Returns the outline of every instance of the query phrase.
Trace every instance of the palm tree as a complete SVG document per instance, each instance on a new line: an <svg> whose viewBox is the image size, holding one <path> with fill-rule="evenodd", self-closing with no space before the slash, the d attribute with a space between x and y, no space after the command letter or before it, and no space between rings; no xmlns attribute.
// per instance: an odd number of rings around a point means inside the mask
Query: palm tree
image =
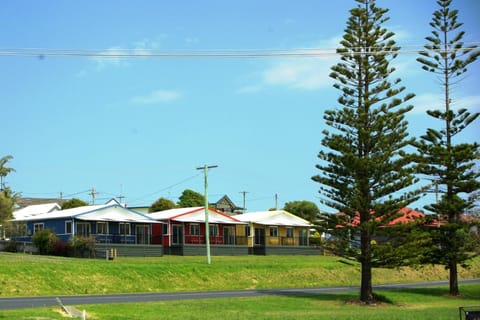
<svg viewBox="0 0 480 320"><path fill-rule="evenodd" d="M4 188L3 178L7 176L10 172L14 172L16 170L15 169L8 167L4 166L13 158L11 155L8 155L1 158L0 159L0 190L3 190Z"/></svg>

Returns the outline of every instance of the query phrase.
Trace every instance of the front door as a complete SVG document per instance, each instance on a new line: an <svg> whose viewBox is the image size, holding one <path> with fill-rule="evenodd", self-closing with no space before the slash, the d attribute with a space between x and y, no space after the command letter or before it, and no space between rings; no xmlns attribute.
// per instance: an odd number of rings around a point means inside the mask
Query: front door
<svg viewBox="0 0 480 320"><path fill-rule="evenodd" d="M223 229L223 234L224 244L232 245L235 244L234 227L230 226L225 226Z"/></svg>
<svg viewBox="0 0 480 320"><path fill-rule="evenodd" d="M183 225L172 225L172 245L179 245L183 244L183 239L184 235L183 230Z"/></svg>
<svg viewBox="0 0 480 320"><path fill-rule="evenodd" d="M149 225L145 225L141 224L143 225L136 225L136 243L139 244L148 244L149 242Z"/></svg>
<svg viewBox="0 0 480 320"><path fill-rule="evenodd" d="M265 246L265 229L263 228L255 228L255 237L254 235L255 240L254 245L257 246Z"/></svg>
<svg viewBox="0 0 480 320"><path fill-rule="evenodd" d="M299 230L299 245L302 246L307 246L308 244L308 231L306 229L303 229Z"/></svg>

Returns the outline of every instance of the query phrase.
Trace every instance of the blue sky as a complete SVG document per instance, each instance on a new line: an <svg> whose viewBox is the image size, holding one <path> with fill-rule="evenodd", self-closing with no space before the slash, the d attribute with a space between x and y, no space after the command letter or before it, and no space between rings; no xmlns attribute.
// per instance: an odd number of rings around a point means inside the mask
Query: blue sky
<svg viewBox="0 0 480 320"><path fill-rule="evenodd" d="M128 206L149 205L161 196L176 201L183 190L188 188L203 193L203 174L195 168L207 164L220 166L209 173L209 201L216 201L226 193L238 206L244 201L241 191L246 191L246 206L249 211L264 210L275 206L275 193L281 208L286 201L309 200L319 204L319 185L310 179L318 173L315 166L325 124L322 117L325 110L335 108L338 95L328 75L337 57L328 55L317 58L157 58L129 59L0 56L1 112L3 139L0 156L11 154L14 158L10 164L17 171L6 178L11 188L27 197L44 197L73 196L90 201L87 191L93 187L98 191L97 201L101 202L121 194ZM154 50L234 50L315 48L330 49L337 47L354 1L281 1L277 0L207 1L48 1L4 0L0 12L1 48L35 48L89 50L112 54L117 52L150 53ZM416 94L414 111L408 116L411 136L419 136L428 127L439 127L439 123L431 122L423 111L439 102L441 91L434 77L421 70L414 54L401 54L394 64L406 90ZM429 22L436 7L435 1L379 0L376 5L390 9L387 27L396 33L396 41L406 50L419 49L430 32ZM478 90L480 67L478 61L453 93L456 104L480 112L480 94ZM476 0L454 0L452 5L460 10L459 19L464 25L466 43L480 43L480 27L477 16L480 11L480 2ZM480 121L476 121L459 139L466 141L479 141ZM434 199L431 194L412 206L417 207Z"/></svg>

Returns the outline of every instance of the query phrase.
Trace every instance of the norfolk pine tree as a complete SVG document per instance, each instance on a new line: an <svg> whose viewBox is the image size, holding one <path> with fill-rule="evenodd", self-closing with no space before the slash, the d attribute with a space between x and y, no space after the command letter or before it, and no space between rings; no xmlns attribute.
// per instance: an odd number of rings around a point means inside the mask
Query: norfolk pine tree
<svg viewBox="0 0 480 320"><path fill-rule="evenodd" d="M338 102L342 108L325 111L324 119L333 132L324 129L321 143L325 149L319 152L318 157L322 162L315 167L321 172L311 179L321 184L320 191L322 203L343 213L339 222L345 228L330 227L351 231L339 233L344 236L343 253L361 263L361 277L360 300L365 303L375 302L372 285L373 239L380 225L385 224L397 214L398 210L416 199L416 192L412 191L408 193L404 190L417 182L412 171L411 160L404 151L412 142L407 133L407 122L403 116L414 107L402 105L415 95L409 94L399 97L405 89L400 83L400 79L391 79L395 69L389 64L397 55L399 48L393 39L394 33L388 31L382 26L389 18L384 15L389 11L376 6L374 0L357 0L358 5L351 10L343 38L337 51L342 61L333 66L331 76L336 82L333 86L341 92ZM352 233L359 233L359 250L353 250L351 243ZM349 222L355 218L360 219L357 228L349 229Z"/></svg>
<svg viewBox="0 0 480 320"><path fill-rule="evenodd" d="M480 189L479 172L474 171L475 160L479 155L479 144L475 142L469 143L454 143L453 139L478 117L479 113L471 113L465 108L453 110L452 86L457 85L467 70L467 66L474 62L480 54L480 50L475 46L465 46L463 42L464 31L458 30L463 24L457 21L458 11L450 7L452 0L437 0L439 8L434 12L430 25L433 29L430 36L426 37L428 43L425 47L417 61L421 63L423 69L436 75L442 87L443 99L443 104L440 109L427 111L428 115L442 122L444 126L442 130L427 129L426 133L417 144L419 155L419 172L434 180L444 193L438 203L431 204L425 208L442 217L447 222L437 230L432 230L440 243L432 248L432 262L445 265L449 270L449 288L451 295L459 295L457 269L457 264L462 263L469 259L467 238L468 234L460 220L460 215L473 206L474 198L462 197L461 194L468 194Z"/></svg>

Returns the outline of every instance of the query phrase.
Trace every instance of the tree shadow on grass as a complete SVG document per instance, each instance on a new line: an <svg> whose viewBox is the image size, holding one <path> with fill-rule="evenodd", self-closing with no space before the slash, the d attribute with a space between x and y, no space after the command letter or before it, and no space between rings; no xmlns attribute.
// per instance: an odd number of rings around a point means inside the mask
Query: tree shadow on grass
<svg viewBox="0 0 480 320"><path fill-rule="evenodd" d="M418 301L435 298L444 298L451 297L452 299L467 300L477 299L480 295L480 286L474 287L465 287L461 288L461 295L456 297L449 296L449 292L448 287L435 287L388 289L380 289L374 290L374 293L376 302L370 305L401 305L405 303L404 299L401 295L406 295L410 296L405 300ZM295 297L303 299L307 298L319 301L326 301L350 303L362 305L359 299L359 292L355 291L337 292L333 293L325 292L314 292L310 293L300 290L297 291L293 290L283 291L285 290L268 290L268 294L290 297Z"/></svg>

